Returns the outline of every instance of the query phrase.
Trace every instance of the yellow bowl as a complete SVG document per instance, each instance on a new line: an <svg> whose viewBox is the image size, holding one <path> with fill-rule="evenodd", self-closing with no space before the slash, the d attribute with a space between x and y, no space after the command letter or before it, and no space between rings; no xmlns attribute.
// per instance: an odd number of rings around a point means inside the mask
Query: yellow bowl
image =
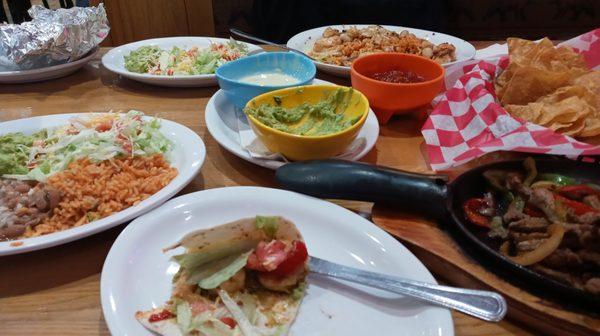
<svg viewBox="0 0 600 336"><path fill-rule="evenodd" d="M369 106L367 98L357 90L353 90L349 105L344 112L345 120L360 117L358 121L348 128L337 133L318 136L309 136L290 134L267 126L252 116L247 114L252 129L267 148L273 152L280 153L289 159L294 161L330 158L343 152L353 141L364 124L368 114ZM315 104L324 99L327 94L331 94L340 88L347 90L352 88L331 85L309 85L276 90L257 96L247 103L246 107L255 107L265 104L273 104L276 96L283 108L292 108L303 103Z"/></svg>

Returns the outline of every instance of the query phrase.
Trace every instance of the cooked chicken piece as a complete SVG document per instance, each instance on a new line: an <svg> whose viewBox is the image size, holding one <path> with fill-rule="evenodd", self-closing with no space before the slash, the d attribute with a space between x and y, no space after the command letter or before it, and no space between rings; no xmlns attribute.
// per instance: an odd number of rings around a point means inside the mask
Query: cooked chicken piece
<svg viewBox="0 0 600 336"><path fill-rule="evenodd" d="M544 265L551 268L563 268L567 267L569 268L582 266L583 262L579 255L570 249L566 248L564 249L557 249L551 254L540 262Z"/></svg>
<svg viewBox="0 0 600 336"><path fill-rule="evenodd" d="M578 249L597 248L600 244L600 228L594 225L584 224L564 223L565 233L561 245L562 246Z"/></svg>
<svg viewBox="0 0 600 336"><path fill-rule="evenodd" d="M585 197L584 196L583 202L588 205L596 209L600 210L600 200L598 196L596 195L590 195Z"/></svg>
<svg viewBox="0 0 600 336"><path fill-rule="evenodd" d="M595 277L586 281L584 285L584 289L589 292L596 295L600 294L600 278L596 277Z"/></svg>
<svg viewBox="0 0 600 336"><path fill-rule="evenodd" d="M332 27L327 27L324 32L323 31L322 37L327 38L340 35L340 31L336 29L330 28Z"/></svg>
<svg viewBox="0 0 600 336"><path fill-rule="evenodd" d="M524 241L516 243L516 247L517 251L522 252L527 252L535 250L543 241L542 239L531 239L533 240Z"/></svg>
<svg viewBox="0 0 600 336"><path fill-rule="evenodd" d="M508 190L517 192L519 194L525 196L529 196L532 192L531 188L528 187L523 184L522 175L514 172L511 172L506 175L505 186Z"/></svg>
<svg viewBox="0 0 600 336"><path fill-rule="evenodd" d="M433 48L433 60L437 61L439 63L446 63L450 62L455 59L456 59L455 54L455 47L451 44L447 43L443 43L438 45Z"/></svg>
<svg viewBox="0 0 600 336"><path fill-rule="evenodd" d="M231 293L237 292L245 288L246 273L244 269L242 269L236 273L233 277L219 285L219 288Z"/></svg>
<svg viewBox="0 0 600 336"><path fill-rule="evenodd" d="M544 239L549 237L549 234L545 232L520 233L514 231L510 231L509 233L509 237L515 242L523 242L535 239L535 240Z"/></svg>
<svg viewBox="0 0 600 336"><path fill-rule="evenodd" d="M583 261L594 265L597 267L600 267L600 252L589 250L579 250L577 254Z"/></svg>
<svg viewBox="0 0 600 336"><path fill-rule="evenodd" d="M581 280L571 274L564 272L559 271L543 266L539 264L535 264L530 267L535 271L552 278L556 280L570 285L578 289L583 289L583 285Z"/></svg>
<svg viewBox="0 0 600 336"><path fill-rule="evenodd" d="M528 216L520 220L512 222L508 225L509 230L513 230L523 232L528 232L545 231L550 223L544 218L532 217Z"/></svg>
<svg viewBox="0 0 600 336"><path fill-rule="evenodd" d="M555 222L560 221L560 219L556 213L555 210L554 194L550 190L543 188L538 188L532 190L529 200L534 206L541 210L550 221Z"/></svg>
<svg viewBox="0 0 600 336"><path fill-rule="evenodd" d="M333 36L325 38L318 39L315 43L313 50L317 52L323 51L325 49L341 45L342 41L340 37L340 36L335 35L337 36Z"/></svg>

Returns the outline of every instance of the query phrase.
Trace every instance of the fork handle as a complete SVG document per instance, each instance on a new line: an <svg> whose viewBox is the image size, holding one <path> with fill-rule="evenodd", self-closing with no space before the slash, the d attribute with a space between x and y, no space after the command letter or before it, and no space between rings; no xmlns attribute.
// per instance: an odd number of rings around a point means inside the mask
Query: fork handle
<svg viewBox="0 0 600 336"><path fill-rule="evenodd" d="M500 321L505 315L507 311L506 302L502 296L495 292L479 290L473 290L439 285L405 279L344 266L320 259L311 257L310 262L310 272L321 274L380 289L417 298L441 306L453 309L486 321Z"/></svg>

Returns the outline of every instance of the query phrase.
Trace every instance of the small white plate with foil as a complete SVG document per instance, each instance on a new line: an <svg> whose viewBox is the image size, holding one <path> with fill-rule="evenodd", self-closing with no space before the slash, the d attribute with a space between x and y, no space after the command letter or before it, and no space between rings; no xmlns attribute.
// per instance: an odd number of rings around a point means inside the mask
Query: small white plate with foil
<svg viewBox="0 0 600 336"><path fill-rule="evenodd" d="M71 74L83 67L96 56L99 50L99 47L95 47L88 54L76 61L66 63L42 68L27 70L4 71L0 71L0 84L8 84L29 83L43 81L63 77Z"/></svg>

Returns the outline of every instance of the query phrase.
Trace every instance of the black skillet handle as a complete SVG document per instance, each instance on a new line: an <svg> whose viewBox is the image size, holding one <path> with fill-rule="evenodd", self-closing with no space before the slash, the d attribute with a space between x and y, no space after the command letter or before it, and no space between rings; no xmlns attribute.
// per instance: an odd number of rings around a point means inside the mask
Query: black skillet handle
<svg viewBox="0 0 600 336"><path fill-rule="evenodd" d="M447 177L443 175L430 175L418 174L366 164L340 160L317 160L285 164L276 170L276 179L283 188L322 198L354 200L384 203L410 211L424 213L439 218L445 214L445 209L447 190Z"/></svg>

